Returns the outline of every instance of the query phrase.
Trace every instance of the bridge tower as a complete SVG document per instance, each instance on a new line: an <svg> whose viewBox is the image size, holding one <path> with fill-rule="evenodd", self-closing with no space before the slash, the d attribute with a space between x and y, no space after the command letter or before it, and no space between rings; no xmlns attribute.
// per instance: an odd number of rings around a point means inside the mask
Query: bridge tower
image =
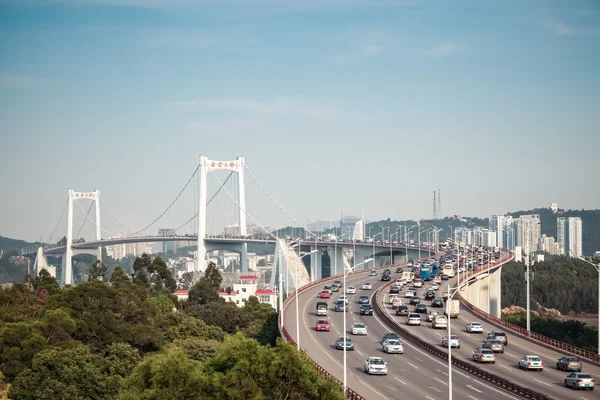
<svg viewBox="0 0 600 400"><path fill-rule="evenodd" d="M95 212L96 240L101 241L100 212L100 205L99 201L100 191L96 189L92 192L76 192L71 189L68 190L67 230L65 252L64 256L62 258L62 282L66 285L72 285L72 259L74 252L72 247L73 237L73 205L75 201L86 200L91 200L94 202ZM97 253L97 259L101 261L102 259L102 248L98 246Z"/></svg>
<svg viewBox="0 0 600 400"><path fill-rule="evenodd" d="M212 171L221 170L231 171L237 174L238 178L238 198L234 200L239 208L239 224L241 236L246 236L246 205L244 175L245 164L245 160L244 156L238 156L235 161L219 161L209 160L207 156L201 154L199 169L199 215L197 259L196 268L196 272L200 272L205 269L206 251L206 246L205 242L206 234L206 214L207 192L207 174ZM248 272L247 243L240 243L240 253L242 272Z"/></svg>

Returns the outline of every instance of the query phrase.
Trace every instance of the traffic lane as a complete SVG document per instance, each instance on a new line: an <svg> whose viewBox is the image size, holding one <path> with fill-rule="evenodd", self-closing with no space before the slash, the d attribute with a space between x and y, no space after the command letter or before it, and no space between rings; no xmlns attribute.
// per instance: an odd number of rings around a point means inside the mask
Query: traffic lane
<svg viewBox="0 0 600 400"><path fill-rule="evenodd" d="M556 387L562 385L567 374L561 371L553 370L545 365L544 372L528 371L518 369L518 359L521 357L511 357L505 350L505 354L496 354L496 364L491 364L483 363L478 365L480 368L513 380L523 386L548 394L560 394L562 398L582 398L571 393L564 394ZM457 334L461 340L461 349L453 348L453 356L458 357L468 362L473 362L472 355L473 350L481 347L482 342L486 335L464 332L466 323L472 320L463 316L462 322L460 317L451 321L452 334ZM441 331L430 329L429 325L425 327L406 327L424 339L440 347L442 337L447 334L447 331ZM521 355L532 354L531 349ZM388 311L393 315L393 311L388 305ZM538 374L536 376L526 375L530 373ZM402 324L404 319L396 319ZM512 345L509 338L509 345L507 349Z"/></svg>
<svg viewBox="0 0 600 400"><path fill-rule="evenodd" d="M402 341L407 358L400 358L396 359L400 363L399 368L407 370L414 369L419 372L418 378L428 377L423 387L431 389L434 393L439 390L446 393L448 389L447 384L447 371L448 367L447 363L412 345L412 343ZM455 367L453 370L453 393L458 393L459 390L464 391L464 398L485 398L494 399L503 398L514 399L515 397L494 387L482 381L477 380L470 375L462 372ZM370 334L375 326L378 342L379 347L384 333L395 330L388 327L376 316L363 316L360 320L370 327ZM373 294L381 286L389 282L374 281L376 277L370 277L373 284ZM372 318L376 319L377 323L369 322ZM391 362L396 360L393 357ZM431 385L432 381L435 385Z"/></svg>

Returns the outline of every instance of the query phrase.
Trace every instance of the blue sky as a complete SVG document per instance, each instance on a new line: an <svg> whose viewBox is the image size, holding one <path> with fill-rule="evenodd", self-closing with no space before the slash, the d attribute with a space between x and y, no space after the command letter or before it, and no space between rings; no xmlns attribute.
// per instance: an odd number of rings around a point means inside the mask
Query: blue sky
<svg viewBox="0 0 600 400"><path fill-rule="evenodd" d="M441 188L443 214L483 216L556 203L565 208L597 208L600 203L600 169L597 162L600 137L600 4L596 1L527 1L505 0L465 1L257 0L78 0L0 0L0 137L3 155L0 159L0 235L46 241L58 220L69 188L84 191L99 188L106 203L128 227L142 227L160 214L178 193L196 167L199 153L221 161L245 155L249 169L280 204L302 222L364 212L368 219L431 218L433 189ZM247 176L248 212L263 225L286 226L290 221ZM190 188L181 199L152 229L178 226L194 213L194 187ZM102 224L111 233L123 232L122 226L103 207ZM83 221L83 213L76 207L76 221ZM58 233L64 234L64 219Z"/></svg>

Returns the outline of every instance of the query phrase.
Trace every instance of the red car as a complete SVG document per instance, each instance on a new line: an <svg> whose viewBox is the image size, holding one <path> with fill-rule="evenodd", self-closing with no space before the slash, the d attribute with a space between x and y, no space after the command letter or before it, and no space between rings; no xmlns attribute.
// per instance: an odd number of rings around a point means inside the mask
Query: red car
<svg viewBox="0 0 600 400"><path fill-rule="evenodd" d="M328 320L318 320L316 326L316 330L319 331L325 331L329 332L330 328Z"/></svg>
<svg viewBox="0 0 600 400"><path fill-rule="evenodd" d="M323 290L320 294L319 298L329 299L331 296L330 292L326 290Z"/></svg>

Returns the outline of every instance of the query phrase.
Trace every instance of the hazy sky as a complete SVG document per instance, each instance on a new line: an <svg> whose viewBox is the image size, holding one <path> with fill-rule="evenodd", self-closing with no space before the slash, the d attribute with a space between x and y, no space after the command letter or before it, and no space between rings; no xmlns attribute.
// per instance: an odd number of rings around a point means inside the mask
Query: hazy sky
<svg viewBox="0 0 600 400"><path fill-rule="evenodd" d="M142 228L165 210L196 168L200 153L221 161L245 154L248 167L283 208L300 220L338 219L341 211L374 219L431 218L433 189L441 188L443 214L480 216L559 203L563 208L598 208L600 203L600 3L596 1L489 0L485 1L271 0L0 0L0 235L30 240L49 239L64 206L68 188L83 191L99 188L112 211L131 229ZM247 173L248 212L262 224L279 227L290 223ZM149 230L178 226L194 214L195 181L171 210ZM110 233L125 232L123 227L102 204L102 225ZM209 218L226 220L224 210L209 212ZM83 212L75 206L76 225L84 221ZM54 238L65 234L64 217ZM82 234L92 235L89 222ZM217 188L212 175L208 187Z"/></svg>

